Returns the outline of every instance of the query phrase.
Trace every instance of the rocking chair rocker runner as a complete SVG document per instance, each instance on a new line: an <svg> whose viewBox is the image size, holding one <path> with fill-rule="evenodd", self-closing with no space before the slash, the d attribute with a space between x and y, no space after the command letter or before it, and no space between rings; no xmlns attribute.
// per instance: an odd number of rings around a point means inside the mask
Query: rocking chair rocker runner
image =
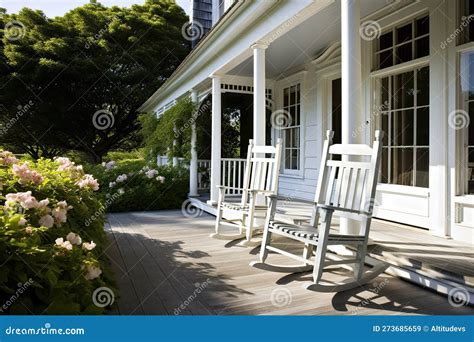
<svg viewBox="0 0 474 342"><path fill-rule="evenodd" d="M266 270L290 273L313 271L313 284L309 285L308 289L324 292L336 292L348 290L361 285L376 277L385 270L388 266L382 262L368 271L364 272L365 259L376 190L377 179L380 161L383 132L375 131L375 140L372 148L363 144L338 144L332 145L333 132L327 131L327 139L324 143L322 158L311 220L309 225L294 225L274 220L277 201L276 196L271 195L260 253L260 262L251 262L251 266ZM337 283L323 281L322 277L325 267L334 265L352 265L354 276ZM331 231L331 223L334 214L341 217L359 221L361 225L360 233L352 235L342 234ZM282 236L305 243L303 255L299 256L288 252L271 245L271 238L273 234ZM269 250L293 258L303 263L292 266L274 265L265 263ZM342 245L349 246L355 249L355 255L340 257L328 252L328 245ZM332 160L333 155L341 155L343 160ZM314 259L312 253L316 247Z"/></svg>
<svg viewBox="0 0 474 342"><path fill-rule="evenodd" d="M264 203L260 204L257 199L258 195L277 195L279 173L281 156L281 139L278 139L276 146L256 146L251 139L249 145L242 189L238 189L224 186L219 186L219 194L217 208L217 213L215 227L215 233L211 234L210 237L225 240L233 240L245 238L241 245L248 246L254 246L261 243L252 240L255 228L255 219L260 217L263 221L268 210L267 199L263 198ZM227 224L236 225L237 222L239 231L238 234L226 235L221 233L221 224ZM229 190L242 190L241 202L234 202L226 201L226 195ZM224 219L223 214L224 210L233 214L236 219Z"/></svg>

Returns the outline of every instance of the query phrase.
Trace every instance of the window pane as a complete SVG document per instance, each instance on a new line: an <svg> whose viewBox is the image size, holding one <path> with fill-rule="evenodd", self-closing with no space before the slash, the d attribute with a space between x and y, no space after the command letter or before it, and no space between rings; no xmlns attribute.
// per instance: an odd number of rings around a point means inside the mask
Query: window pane
<svg viewBox="0 0 474 342"><path fill-rule="evenodd" d="M381 173L381 183L389 183L388 165L388 161L389 149L387 148L383 148L382 153Z"/></svg>
<svg viewBox="0 0 474 342"><path fill-rule="evenodd" d="M378 60L379 69L380 69L392 66L393 64L393 53L391 48L390 50L389 50L382 52L378 55L379 61Z"/></svg>
<svg viewBox="0 0 474 342"><path fill-rule="evenodd" d="M386 33L381 35L379 41L379 47L378 51L380 51L388 48L392 46L393 46L393 33L394 32L390 31Z"/></svg>
<svg viewBox="0 0 474 342"><path fill-rule="evenodd" d="M417 104L418 106L427 105L429 104L429 67L425 67L417 70Z"/></svg>
<svg viewBox="0 0 474 342"><path fill-rule="evenodd" d="M418 148L416 156L416 182L415 186L422 187L429 187L429 148Z"/></svg>
<svg viewBox="0 0 474 342"><path fill-rule="evenodd" d="M290 89L290 105L292 105L296 103L296 87L294 86L293 85Z"/></svg>
<svg viewBox="0 0 474 342"><path fill-rule="evenodd" d="M429 55L429 37L427 36L416 40L415 43L415 58L420 58Z"/></svg>
<svg viewBox="0 0 474 342"><path fill-rule="evenodd" d="M410 42L399 46L396 48L396 52L395 63L398 64L409 61L413 59L412 52L412 43Z"/></svg>
<svg viewBox="0 0 474 342"><path fill-rule="evenodd" d="M472 101L471 103L470 101L468 108L470 120L469 121L470 123L468 127L468 145L470 146L474 146L474 101Z"/></svg>
<svg viewBox="0 0 474 342"><path fill-rule="evenodd" d="M299 141L299 128L292 128L292 147L299 147L300 142Z"/></svg>
<svg viewBox="0 0 474 342"><path fill-rule="evenodd" d="M425 17L418 19L415 23L415 36L418 37L429 33L429 16L425 16Z"/></svg>
<svg viewBox="0 0 474 342"><path fill-rule="evenodd" d="M405 42L406 42L412 39L412 24L410 23L406 25L399 28L397 28L396 32L397 36L396 43L399 44Z"/></svg>
<svg viewBox="0 0 474 342"><path fill-rule="evenodd" d="M474 194L474 148L469 148L468 151L468 194Z"/></svg>
<svg viewBox="0 0 474 342"><path fill-rule="evenodd" d="M403 111L399 111L392 113L392 146L409 146L413 145L414 123L413 110L405 110Z"/></svg>
<svg viewBox="0 0 474 342"><path fill-rule="evenodd" d="M286 129L285 132L285 147L292 147L291 142L292 142L292 138L291 129Z"/></svg>
<svg viewBox="0 0 474 342"><path fill-rule="evenodd" d="M389 115L387 114L382 114L382 130L384 133L383 142L383 146L387 146L388 144L389 129L388 125L388 121Z"/></svg>
<svg viewBox="0 0 474 342"><path fill-rule="evenodd" d="M459 13L457 25L459 27L465 27L460 33L458 41L458 44L462 44L466 43L470 41L474 41L474 22L468 18L470 15L474 14L474 3L470 0L460 0Z"/></svg>
<svg viewBox="0 0 474 342"><path fill-rule="evenodd" d="M291 156L290 151L292 150L288 149L285 149L285 169L290 169L291 167Z"/></svg>
<svg viewBox="0 0 474 342"><path fill-rule="evenodd" d="M404 185L413 186L413 148L396 148L391 150L392 152L391 159L392 181L391 183L400 185Z"/></svg>
<svg viewBox="0 0 474 342"><path fill-rule="evenodd" d="M385 104L386 102L388 105L389 91L389 79L390 78L386 77L382 79L381 80L380 84L381 94L381 104ZM384 108L387 109L389 108Z"/></svg>
<svg viewBox="0 0 474 342"><path fill-rule="evenodd" d="M394 76L394 86L393 90L394 102L394 109L400 109L404 108L413 107L414 103L414 87L413 72L408 72L404 73Z"/></svg>
<svg viewBox="0 0 474 342"><path fill-rule="evenodd" d="M429 108L420 108L418 109L417 110L417 145L420 146L428 146L429 144Z"/></svg>
<svg viewBox="0 0 474 342"><path fill-rule="evenodd" d="M287 107L289 104L289 89L287 88L285 88L283 92L283 94L284 104L283 102L284 107Z"/></svg>
<svg viewBox="0 0 474 342"><path fill-rule="evenodd" d="M298 169L299 161L299 150L295 149L293 149L292 152L292 169Z"/></svg>

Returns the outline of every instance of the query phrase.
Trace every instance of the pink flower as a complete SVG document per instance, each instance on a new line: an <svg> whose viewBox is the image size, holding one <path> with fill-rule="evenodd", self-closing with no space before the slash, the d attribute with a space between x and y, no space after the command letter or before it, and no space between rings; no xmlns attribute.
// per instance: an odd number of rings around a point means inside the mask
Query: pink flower
<svg viewBox="0 0 474 342"><path fill-rule="evenodd" d="M58 157L54 160L59 163L58 171L60 171L69 170L74 168L75 163L70 160L69 158L65 157Z"/></svg>
<svg viewBox="0 0 474 342"><path fill-rule="evenodd" d="M2 165L6 166L14 164L18 162L18 159L14 156L12 152L8 151L0 151L0 165Z"/></svg>
<svg viewBox="0 0 474 342"><path fill-rule="evenodd" d="M12 207L16 205L17 203L22 207L25 209L29 209L36 208L39 204L35 197L33 197L31 191L26 192L10 193L6 195L6 200L5 205L8 207Z"/></svg>
<svg viewBox="0 0 474 342"><path fill-rule="evenodd" d="M95 191L99 190L99 184L97 180L91 175L90 174L86 174L81 180L76 183L80 188L89 188Z"/></svg>
<svg viewBox="0 0 474 342"><path fill-rule="evenodd" d="M21 227L22 226L26 225L27 221L23 216L19 221L18 223Z"/></svg>
<svg viewBox="0 0 474 342"><path fill-rule="evenodd" d="M52 227L54 223L54 218L50 215L48 214L41 217L38 222L41 226L43 226L47 228L51 228Z"/></svg>
<svg viewBox="0 0 474 342"><path fill-rule="evenodd" d="M29 169L28 162L27 164L26 162L21 165L15 164L12 167L12 171L14 175L20 178L19 182L20 184L24 184L29 182L33 182L35 184L40 184L43 182L44 178L37 172L33 170Z"/></svg>

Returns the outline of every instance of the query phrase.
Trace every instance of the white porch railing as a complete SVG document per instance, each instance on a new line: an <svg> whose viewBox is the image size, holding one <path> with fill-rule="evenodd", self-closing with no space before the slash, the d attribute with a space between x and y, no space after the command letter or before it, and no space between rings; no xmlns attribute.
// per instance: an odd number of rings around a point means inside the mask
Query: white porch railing
<svg viewBox="0 0 474 342"><path fill-rule="evenodd" d="M246 163L246 159L228 158L221 158L221 184L232 189L227 190L229 195L239 195L243 192L239 189L241 189L243 185Z"/></svg>

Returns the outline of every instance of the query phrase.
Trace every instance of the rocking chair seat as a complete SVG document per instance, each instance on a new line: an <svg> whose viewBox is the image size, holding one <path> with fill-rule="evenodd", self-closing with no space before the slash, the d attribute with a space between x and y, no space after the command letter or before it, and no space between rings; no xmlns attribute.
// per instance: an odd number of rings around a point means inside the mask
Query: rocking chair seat
<svg viewBox="0 0 474 342"><path fill-rule="evenodd" d="M270 221L269 228L272 231L278 234L278 231L284 233L283 235L294 236L298 238L306 240L309 243L313 244L318 242L318 233L317 229L312 226L308 225L300 225L290 224L285 222L275 221ZM364 242L364 236L354 235L329 234L328 241L331 242L343 241L358 242Z"/></svg>
<svg viewBox="0 0 474 342"><path fill-rule="evenodd" d="M248 204L246 204L242 205L241 203L231 202L222 202L221 205L222 207L230 210L243 211L249 211L250 207ZM267 206L261 205L257 205L254 207L256 211L265 211L269 208Z"/></svg>

